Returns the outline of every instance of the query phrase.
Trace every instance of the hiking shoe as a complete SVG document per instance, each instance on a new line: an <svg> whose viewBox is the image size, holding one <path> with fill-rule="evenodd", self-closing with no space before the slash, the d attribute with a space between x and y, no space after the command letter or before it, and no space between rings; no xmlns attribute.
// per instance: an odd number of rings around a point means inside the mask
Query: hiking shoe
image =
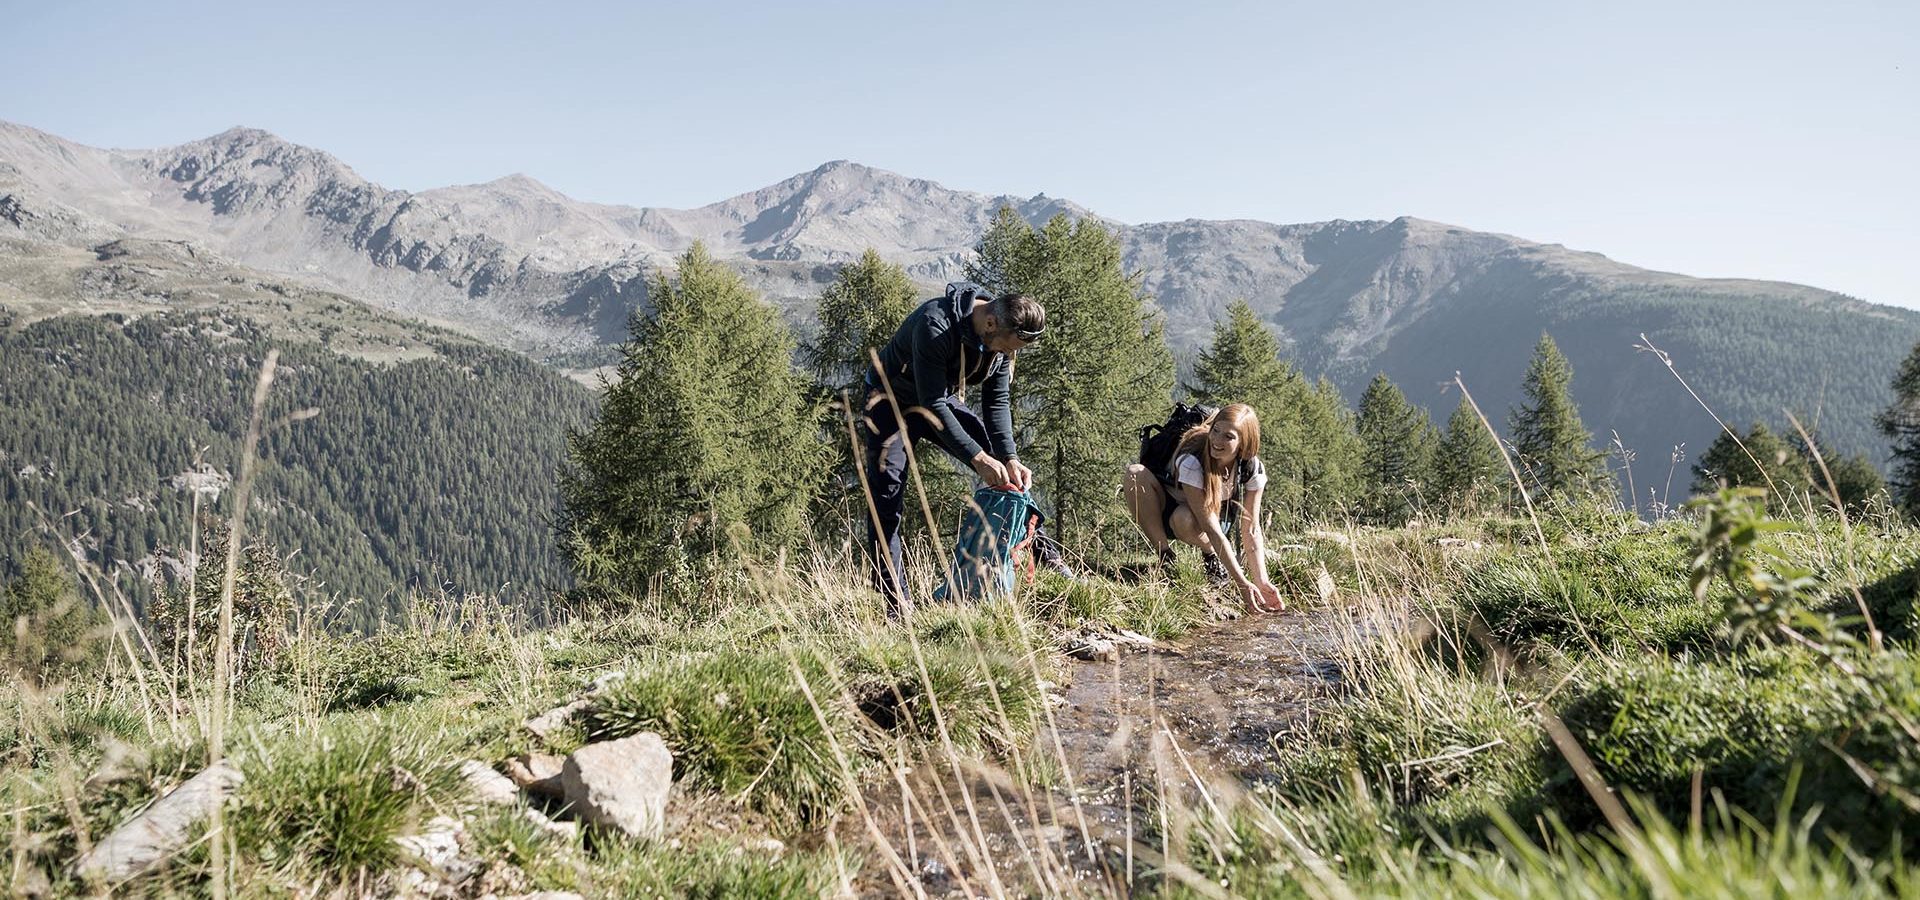
<svg viewBox="0 0 1920 900"><path fill-rule="evenodd" d="M1202 556L1202 569L1208 581L1215 584L1223 583L1229 580L1227 571L1222 561L1215 554L1207 553Z"/></svg>
<svg viewBox="0 0 1920 900"><path fill-rule="evenodd" d="M1172 547L1168 546L1160 549L1158 553L1158 563L1161 575L1171 579L1177 562L1177 557Z"/></svg>

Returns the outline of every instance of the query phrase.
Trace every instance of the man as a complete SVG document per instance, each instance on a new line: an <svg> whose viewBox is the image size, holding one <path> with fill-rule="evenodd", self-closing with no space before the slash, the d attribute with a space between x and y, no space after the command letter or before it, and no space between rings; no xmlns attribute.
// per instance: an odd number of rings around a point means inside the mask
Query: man
<svg viewBox="0 0 1920 900"><path fill-rule="evenodd" d="M897 614L912 610L899 581L904 565L900 529L905 508L909 443L931 438L953 458L969 465L985 484L1030 490L1034 473L1018 459L1013 435L1010 390L1015 353L1042 337L1046 312L1036 300L1016 292L997 298L977 285L963 282L949 285L945 296L921 303L878 353L881 368L867 367L864 421L868 432L865 462L867 484L875 507L875 520L869 523L875 586L887 595L890 609ZM1071 577L1051 539L1037 533L1033 547L1045 565ZM981 415L964 405L967 386L981 387ZM903 407L895 410L888 393Z"/></svg>

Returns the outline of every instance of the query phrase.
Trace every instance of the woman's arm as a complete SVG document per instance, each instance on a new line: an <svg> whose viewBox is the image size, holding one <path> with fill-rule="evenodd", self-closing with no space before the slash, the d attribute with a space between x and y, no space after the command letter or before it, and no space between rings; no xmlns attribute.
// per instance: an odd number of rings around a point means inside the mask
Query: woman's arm
<svg viewBox="0 0 1920 900"><path fill-rule="evenodd" d="M1262 489L1248 489L1244 495L1241 526L1242 549L1245 559L1245 566L1252 575L1252 580L1263 585L1269 582L1264 557L1264 538L1261 522L1261 507Z"/></svg>
<svg viewBox="0 0 1920 900"><path fill-rule="evenodd" d="M1207 512L1205 502L1205 492L1200 488L1184 482L1180 484L1185 502L1211 547L1215 556L1220 559L1237 585L1243 589L1247 588L1252 584L1231 551L1230 543L1223 532L1217 515Z"/></svg>

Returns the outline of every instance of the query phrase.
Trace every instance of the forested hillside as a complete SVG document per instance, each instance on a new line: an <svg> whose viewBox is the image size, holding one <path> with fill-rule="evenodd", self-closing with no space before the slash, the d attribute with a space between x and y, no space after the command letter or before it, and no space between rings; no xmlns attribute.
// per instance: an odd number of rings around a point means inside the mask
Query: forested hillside
<svg viewBox="0 0 1920 900"><path fill-rule="evenodd" d="M383 365L342 357L315 344L278 342L246 319L201 312L135 318L67 316L0 330L0 555L17 559L27 547L57 539L76 542L102 568L151 567L188 547L195 490L209 500L229 485L247 423L247 400L267 349L281 347L281 365L271 396L270 419L252 519L289 559L291 569L319 577L327 594L368 601L352 618L369 622L406 590L482 591L520 597L566 583L550 537L556 473L566 429L584 423L596 404L590 391L521 356L449 339L435 342L436 356ZM284 422L290 413L316 408L313 417Z"/></svg>
<svg viewBox="0 0 1920 900"><path fill-rule="evenodd" d="M1644 336L1672 358L1675 367L1723 420L1741 424L1762 420L1789 434L1788 410L1844 453L1865 453L1877 464L1885 463L1885 443L1873 426L1873 415L1893 399L1888 381L1920 337L1920 314L1833 297L1794 300L1691 287L1609 287L1515 275L1513 281L1482 280L1482 289L1430 310L1416 326L1393 336L1368 360L1372 365L1337 367L1339 381L1352 397L1374 372L1385 372L1438 419L1458 398L1444 387L1458 370L1488 413L1501 415L1520 400L1518 388L1531 343L1549 332L1566 352L1576 372L1572 390L1588 424L1605 444L1614 431L1637 454L1642 500L1646 477L1663 474L1671 448L1684 442L1688 460L1696 459L1721 429L1655 354L1638 348Z"/></svg>

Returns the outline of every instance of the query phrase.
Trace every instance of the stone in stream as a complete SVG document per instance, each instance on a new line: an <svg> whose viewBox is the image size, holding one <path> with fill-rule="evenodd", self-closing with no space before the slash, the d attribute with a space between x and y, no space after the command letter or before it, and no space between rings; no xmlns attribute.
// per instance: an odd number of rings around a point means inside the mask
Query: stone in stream
<svg viewBox="0 0 1920 900"><path fill-rule="evenodd" d="M658 837L663 832L666 806L672 777L672 755L658 734L643 732L626 738L587 745L566 757L561 777L566 799L576 816L584 822L616 829L630 837L646 839Z"/></svg>
<svg viewBox="0 0 1920 900"><path fill-rule="evenodd" d="M84 879L117 883L142 873L187 846L194 837L193 826L210 815L244 779L239 769L223 760L187 780L133 819L116 829L75 864L75 872Z"/></svg>

